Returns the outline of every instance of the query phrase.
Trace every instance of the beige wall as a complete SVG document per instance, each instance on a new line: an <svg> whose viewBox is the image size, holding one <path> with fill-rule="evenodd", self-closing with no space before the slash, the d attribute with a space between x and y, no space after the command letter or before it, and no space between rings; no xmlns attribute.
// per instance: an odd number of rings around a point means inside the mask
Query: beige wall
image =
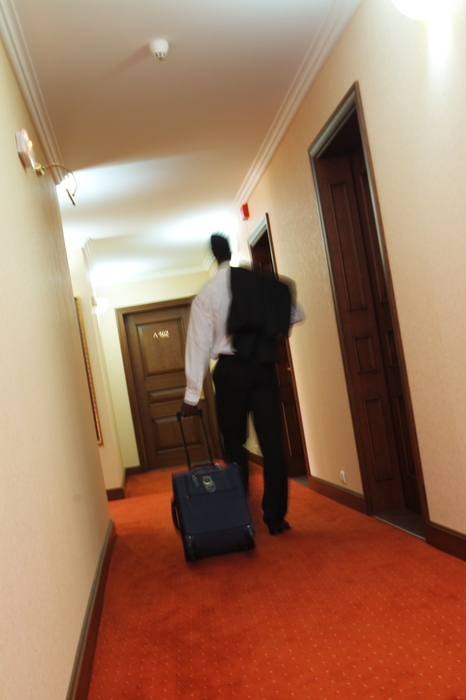
<svg viewBox="0 0 466 700"><path fill-rule="evenodd" d="M115 309L136 306L156 302L190 297L194 296L209 279L209 272L204 272L176 277L162 278L108 287L100 287L96 289L98 296L108 298L110 303L108 310L99 317L99 323L103 349L108 370L108 375L123 463L125 468L139 466L139 461L131 413L118 332Z"/></svg>
<svg viewBox="0 0 466 700"><path fill-rule="evenodd" d="M389 0L363 0L358 11L319 74L262 179L249 200L251 221L242 226L242 249L247 236L264 212L269 212L279 272L295 278L308 316L304 325L295 329L291 342L312 472L316 476L338 484L339 469L347 470L349 488L357 491L361 488L328 277L308 155L309 146L353 83L359 80L404 345L431 521L466 534L466 429L466 325L464 320L466 239L464 231L466 216L465 178L466 133L462 125L466 104L466 3L454 0L448 27L452 38L442 54L427 24L408 19L399 13Z"/></svg>
<svg viewBox="0 0 466 700"><path fill-rule="evenodd" d="M99 325L99 319L92 304L93 290L90 279L86 257L83 249L74 249L67 252L74 295L79 298L82 311L83 320L95 394L95 399L102 438L102 442L98 450L105 483L107 489L121 488L124 484L125 476L113 408L105 358L102 346Z"/></svg>
<svg viewBox="0 0 466 700"><path fill-rule="evenodd" d="M2 253L0 259L0 314L2 321L0 349L1 394L0 413L0 651L0 695L3 700L52 700L66 697L87 604L109 522L109 516L91 414L57 200L50 175L39 179L31 169L25 171L16 152L15 133L25 126L40 149L4 53L0 45L0 232Z"/></svg>
<svg viewBox="0 0 466 700"><path fill-rule="evenodd" d="M466 430L466 325L463 317L466 282L462 263L466 258L464 171L466 140L463 121L466 103L466 3L454 1L450 44L443 56L434 55L426 25L402 17L388 0L362 0L361 6L320 73L250 201L251 221L240 225L243 257L248 234L265 211L269 212L279 272L295 278L308 320L293 330L291 344L312 474L339 485L339 469L347 471L349 489L362 492L333 309L307 149L354 80L360 83L411 388L431 520L466 534ZM24 126L35 136L4 54L0 50L0 232L2 248L0 271L2 332L1 351L0 489L1 561L0 679L2 700L65 698L88 599L109 520L102 470L93 425L56 198L49 175L40 179L20 165L14 142L14 133ZM115 319L115 308L195 295L208 278L202 274L97 290L110 299L110 309L99 319L123 466L135 466L138 460Z"/></svg>

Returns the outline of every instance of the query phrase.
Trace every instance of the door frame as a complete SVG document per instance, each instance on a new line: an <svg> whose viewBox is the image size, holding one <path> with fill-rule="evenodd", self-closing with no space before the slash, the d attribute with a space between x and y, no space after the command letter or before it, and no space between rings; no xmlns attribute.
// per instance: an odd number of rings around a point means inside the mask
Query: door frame
<svg viewBox="0 0 466 700"><path fill-rule="evenodd" d="M386 242L382 224L379 202L375 185L375 180L359 86L356 81L343 99L310 147L309 152L324 247L326 254L340 340L342 355L346 377L350 375L344 346L337 298L330 259L325 225L319 192L316 163L317 159L324 153L340 132L349 118L356 111L366 168L383 269L386 281L393 324L394 339L399 363L401 379L405 401L408 427L423 519L425 526L429 520L428 508L410 390L406 365L403 349L401 333L388 257ZM360 469L367 514L373 514L368 483L368 479L363 460L359 459ZM357 422L355 418L356 412L351 383L347 381L347 387L357 448L360 452L360 439L356 428Z"/></svg>
<svg viewBox="0 0 466 700"><path fill-rule="evenodd" d="M294 372L292 355L288 336L285 341L288 360L294 404L295 404L300 439L303 451L304 464L307 476L311 477L310 467L306 445L300 407L297 390L297 386ZM249 246L252 259L252 250L257 242L266 234L269 246L272 266L274 273L278 276L276 265L276 261L268 213L265 213L254 228L247 241Z"/></svg>
<svg viewBox="0 0 466 700"><path fill-rule="evenodd" d="M144 472L149 471L149 463L147 457L136 392L125 327L125 316L186 305L190 307L195 296L189 297L115 309L120 344L133 425L140 464L139 469L131 468L131 473ZM204 381L204 391L208 409L208 421L212 427L213 448L214 452L219 452L221 441L215 411L215 400L212 382L209 371Z"/></svg>

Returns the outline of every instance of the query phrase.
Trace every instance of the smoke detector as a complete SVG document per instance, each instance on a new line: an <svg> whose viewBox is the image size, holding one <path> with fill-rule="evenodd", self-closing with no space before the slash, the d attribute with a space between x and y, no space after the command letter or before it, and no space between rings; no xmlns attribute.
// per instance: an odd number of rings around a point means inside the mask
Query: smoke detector
<svg viewBox="0 0 466 700"><path fill-rule="evenodd" d="M149 48L152 54L159 60L165 60L168 52L169 46L168 41L164 39L159 38L151 41L149 45Z"/></svg>

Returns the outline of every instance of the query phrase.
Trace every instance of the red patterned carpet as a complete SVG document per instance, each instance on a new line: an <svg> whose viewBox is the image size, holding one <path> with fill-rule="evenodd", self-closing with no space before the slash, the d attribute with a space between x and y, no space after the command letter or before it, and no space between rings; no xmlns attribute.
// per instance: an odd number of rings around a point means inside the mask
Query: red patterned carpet
<svg viewBox="0 0 466 700"><path fill-rule="evenodd" d="M109 503L118 535L112 559L88 700L328 700L332 699L419 700L466 700L466 563L428 546L424 542L386 524L353 511L292 482L290 486L289 520L293 529L279 536L271 537L260 519L261 475L256 469L251 479L250 503L256 525L257 543L253 552L223 555L187 564L170 516L171 472L149 473L128 478L125 500Z"/></svg>

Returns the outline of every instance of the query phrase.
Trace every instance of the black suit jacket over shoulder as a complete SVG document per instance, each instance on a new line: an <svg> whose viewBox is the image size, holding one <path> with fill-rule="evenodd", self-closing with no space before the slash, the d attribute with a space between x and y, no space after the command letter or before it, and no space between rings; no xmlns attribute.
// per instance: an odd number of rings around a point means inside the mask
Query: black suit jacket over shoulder
<svg viewBox="0 0 466 700"><path fill-rule="evenodd" d="M275 337L280 334L288 335L290 324L291 298L288 286L278 280L263 277L252 271L242 268L230 268L231 275L230 280L232 297L227 324L227 333L233 336L233 346L238 356L242 359L247 360L254 356L259 362L277 362L277 353L275 343Z"/></svg>

